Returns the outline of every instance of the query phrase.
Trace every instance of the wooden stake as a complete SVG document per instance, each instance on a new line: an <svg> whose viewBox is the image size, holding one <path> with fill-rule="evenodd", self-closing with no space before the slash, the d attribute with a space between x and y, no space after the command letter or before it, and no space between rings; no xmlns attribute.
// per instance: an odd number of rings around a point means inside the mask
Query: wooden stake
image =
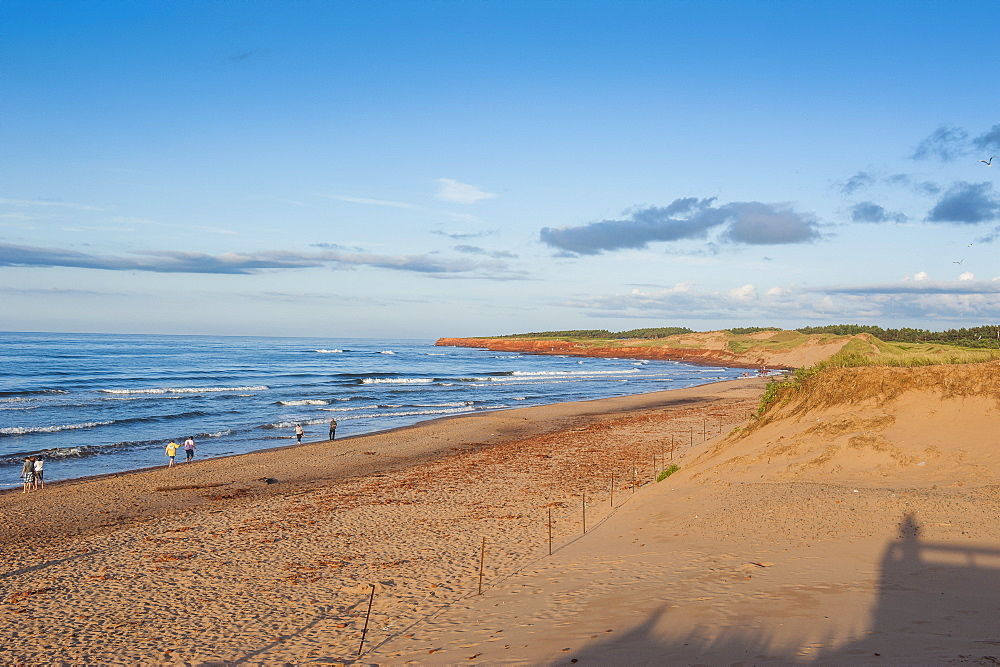
<svg viewBox="0 0 1000 667"><path fill-rule="evenodd" d="M550 506L548 509L548 533L549 553L550 557L552 554L552 510Z"/></svg>
<svg viewBox="0 0 1000 667"><path fill-rule="evenodd" d="M583 504L582 508L583 512L583 533L586 534L586 498L585 491L582 495L583 500Z"/></svg>
<svg viewBox="0 0 1000 667"><path fill-rule="evenodd" d="M610 505L612 509L614 506L613 502L614 498L614 474L612 471L610 481Z"/></svg>
<svg viewBox="0 0 1000 667"><path fill-rule="evenodd" d="M481 556L481 560L479 574L479 590L478 594L481 595L482 593L482 584L484 569L485 547L485 537L482 538Z"/></svg>
<svg viewBox="0 0 1000 667"><path fill-rule="evenodd" d="M360 656L362 652L369 623L370 615L375 592L375 584L371 584L372 589L365 621L358 652L358 656Z"/></svg>

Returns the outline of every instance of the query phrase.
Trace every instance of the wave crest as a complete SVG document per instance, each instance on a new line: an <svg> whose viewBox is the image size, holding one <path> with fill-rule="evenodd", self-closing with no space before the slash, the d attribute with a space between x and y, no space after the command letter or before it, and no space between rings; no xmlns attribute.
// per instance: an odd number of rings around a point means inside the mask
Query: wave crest
<svg viewBox="0 0 1000 667"><path fill-rule="evenodd" d="M255 386L221 387L168 388L124 389L100 389L99 392L116 395L143 394L182 394L211 393L235 391L264 391L270 388L264 385L257 385Z"/></svg>

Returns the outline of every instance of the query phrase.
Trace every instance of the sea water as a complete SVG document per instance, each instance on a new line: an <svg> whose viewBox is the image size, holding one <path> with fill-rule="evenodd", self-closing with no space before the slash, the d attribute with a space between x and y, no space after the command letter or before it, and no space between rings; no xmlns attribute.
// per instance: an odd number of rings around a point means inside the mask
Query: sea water
<svg viewBox="0 0 1000 667"><path fill-rule="evenodd" d="M199 459L251 452L294 443L294 426L301 423L306 433L303 441L326 440L330 418L338 420L337 439L410 425L423 420L517 407L585 400L687 387L740 377L745 370L691 365L677 362L534 355L466 348L437 347L427 340L72 334L0 332L0 488L16 486L24 457L32 455L44 458L46 480L68 479L166 464L164 444L194 437Z"/></svg>

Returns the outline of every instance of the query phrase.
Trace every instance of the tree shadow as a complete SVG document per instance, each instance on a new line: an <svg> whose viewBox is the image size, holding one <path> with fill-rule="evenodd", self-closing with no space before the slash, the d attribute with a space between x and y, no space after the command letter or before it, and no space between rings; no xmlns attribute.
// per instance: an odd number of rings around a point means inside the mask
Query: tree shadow
<svg viewBox="0 0 1000 667"><path fill-rule="evenodd" d="M882 555L876 601L870 608L868 621L858 624L865 629L860 639L840 645L832 630L827 638L821 632L807 637L776 637L774 628L727 627L710 636L695 629L685 636L664 642L661 628L669 621L669 604L663 604L633 630L589 644L550 664L697 664L939 664L955 662L971 664L1000 664L1000 607L1000 549L921 540L921 528L914 514L906 514L899 524L899 538L888 543ZM807 612L815 614L817 628L823 627L824 609L817 604Z"/></svg>

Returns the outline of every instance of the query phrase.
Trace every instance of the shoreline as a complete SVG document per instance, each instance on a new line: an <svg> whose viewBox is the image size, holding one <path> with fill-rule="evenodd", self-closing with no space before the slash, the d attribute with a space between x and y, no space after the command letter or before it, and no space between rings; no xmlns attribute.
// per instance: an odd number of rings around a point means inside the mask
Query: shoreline
<svg viewBox="0 0 1000 667"><path fill-rule="evenodd" d="M666 409L694 402L711 402L715 397L732 392L762 392L765 379L752 378L713 382L686 388L581 401L502 409L481 413L440 417L376 433L287 445L251 452L158 466L48 482L44 489L23 494L20 486L0 491L0 514L14 512L20 501L37 499L38 504L53 504L45 499L66 496L73 499L81 512L101 512L93 499L107 493L136 493L135 516L150 516L169 506L204 505L200 492L207 488L229 489L241 496L266 496L351 478L379 474L449 457L457 452L482 449L519 439L546 436L619 415ZM182 500L175 502L156 497L158 487L187 485L194 488L172 490L171 495ZM0 523L0 543L11 524L5 520ZM279 484L266 484L265 478L277 479Z"/></svg>
<svg viewBox="0 0 1000 667"><path fill-rule="evenodd" d="M345 436L337 439L333 442L345 442L354 439L391 434L416 428L437 422L458 419L482 417L491 414L533 408L543 408L550 405L561 405L561 402L534 406L500 408L476 412L433 417L410 424L372 432ZM167 463L131 469L46 481L46 488L50 485L59 485L155 471L167 467ZM270 453L311 445L331 442L327 440L313 440L299 444L294 443L258 449L247 452L220 455L209 458L196 458L192 463L197 463ZM584 403L625 398L681 390L677 389L641 393L578 401L572 401L567 403ZM0 496L9 493L21 493L22 482L16 481L0 487ZM682 389L690 389L725 382L744 382L750 379L768 379L767 378L745 378L709 382ZM60 459L45 459L47 464L57 463ZM187 465L182 461L178 461L174 466ZM730 368L725 365L718 368ZM286 436L291 440L295 436Z"/></svg>

